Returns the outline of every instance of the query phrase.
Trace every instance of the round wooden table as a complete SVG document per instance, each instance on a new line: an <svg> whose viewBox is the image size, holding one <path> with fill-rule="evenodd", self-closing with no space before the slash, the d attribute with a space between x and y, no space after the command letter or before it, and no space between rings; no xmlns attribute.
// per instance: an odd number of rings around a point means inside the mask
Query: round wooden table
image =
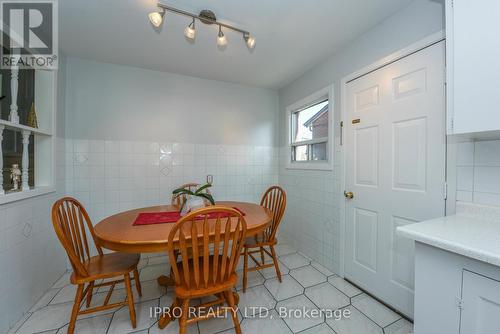
<svg viewBox="0 0 500 334"><path fill-rule="evenodd" d="M95 235L100 245L105 248L117 251L133 253L146 253L166 251L169 233L174 223L169 223L133 226L133 224L139 213L148 212L154 212L175 211L179 209L176 206L168 205L157 206L141 208L119 213L104 219L94 227ZM237 208L245 214L244 218L247 224L247 236L251 236L263 231L270 223L272 218L272 214L268 209L256 204L244 202L221 201L216 204Z"/></svg>
<svg viewBox="0 0 500 334"><path fill-rule="evenodd" d="M160 252L165 251L168 243L168 236L171 229L175 223L167 223L147 225L140 225L134 226L133 224L139 213L148 212L156 212L175 211L180 208L170 205L163 206L157 206L141 208L119 213L104 219L95 226L94 230L97 241L102 247L117 251L137 253ZM260 233L271 223L272 215L268 209L256 204L244 202L237 202L223 201L215 204L238 208L246 215L244 217L247 224L247 237ZM159 285L166 286L173 286L174 282L172 278L162 274L157 280ZM158 322L159 326L163 323L162 328L167 322L168 315L163 315ZM240 296L234 291L236 305Z"/></svg>

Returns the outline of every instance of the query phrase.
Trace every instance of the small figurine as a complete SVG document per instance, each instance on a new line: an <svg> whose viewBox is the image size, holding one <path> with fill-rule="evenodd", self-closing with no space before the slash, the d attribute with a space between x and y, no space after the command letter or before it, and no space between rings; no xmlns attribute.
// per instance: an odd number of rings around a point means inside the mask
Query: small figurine
<svg viewBox="0 0 500 334"><path fill-rule="evenodd" d="M21 179L22 172L21 171L18 164L13 164L11 170L11 172L10 177L13 183L13 189L11 189L15 191L19 190L19 186Z"/></svg>

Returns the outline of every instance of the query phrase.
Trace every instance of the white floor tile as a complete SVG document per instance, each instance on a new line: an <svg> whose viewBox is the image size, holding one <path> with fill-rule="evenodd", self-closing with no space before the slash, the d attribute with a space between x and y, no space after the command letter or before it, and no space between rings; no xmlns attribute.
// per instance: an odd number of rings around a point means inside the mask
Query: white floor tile
<svg viewBox="0 0 500 334"><path fill-rule="evenodd" d="M51 306L53 304L65 303L70 302L74 302L76 293L77 286L75 285L67 285L60 290L50 302Z"/></svg>
<svg viewBox="0 0 500 334"><path fill-rule="evenodd" d="M333 276L328 278L328 282L345 294L349 297L353 297L362 293L362 291L342 278L338 276Z"/></svg>
<svg viewBox="0 0 500 334"><path fill-rule="evenodd" d="M334 273L324 266L319 263L315 261L313 261L312 260L311 265L323 274L327 276L331 276L335 274Z"/></svg>
<svg viewBox="0 0 500 334"><path fill-rule="evenodd" d="M297 250L287 244L281 244L277 243L279 244L275 246L275 250L278 256L282 256L288 254L295 253L296 251Z"/></svg>
<svg viewBox="0 0 500 334"><path fill-rule="evenodd" d="M240 326L241 326L242 333L249 334L269 334L291 334L291 331L284 322L278 315L275 310L271 310L266 317L258 318L260 317L248 318L243 319ZM221 334L234 334L234 330L230 329L220 333Z"/></svg>
<svg viewBox="0 0 500 334"><path fill-rule="evenodd" d="M49 290L45 292L43 296L37 301L35 305L31 308L30 312L33 312L41 308L42 307L47 306L54 297L59 291L61 289L49 289Z"/></svg>
<svg viewBox="0 0 500 334"><path fill-rule="evenodd" d="M72 272L70 271L68 271L60 277L52 287L53 288L61 288L67 285L70 285L70 276Z"/></svg>
<svg viewBox="0 0 500 334"><path fill-rule="evenodd" d="M302 286L289 275L282 276L282 283L279 282L277 278L272 279L268 280L264 283L265 286L277 301L279 301L302 294L304 290Z"/></svg>
<svg viewBox="0 0 500 334"><path fill-rule="evenodd" d="M137 321L137 325L135 329L131 325L128 307L122 307L120 310L116 311L114 315L107 334L119 334L128 333L132 331L139 331L151 327L157 320L150 316L150 308L155 307L159 305L159 301L157 300L150 301L138 304L135 304L135 309Z"/></svg>
<svg viewBox="0 0 500 334"><path fill-rule="evenodd" d="M247 288L253 287L256 286L261 285L264 283L265 279L259 271L251 271L253 272L248 272L247 281ZM243 272L237 272L238 278L238 283L236 286L236 290L241 290L243 287Z"/></svg>
<svg viewBox="0 0 500 334"><path fill-rule="evenodd" d="M179 322L177 321L172 321L163 329L159 328L157 323L156 323L152 326L149 329L149 333L147 334L178 334L179 332ZM193 323L195 324L190 324L185 328L187 328L186 333L189 334L198 334L199 332L197 323Z"/></svg>
<svg viewBox="0 0 500 334"><path fill-rule="evenodd" d="M293 253L295 254L284 255L286 256L281 256L280 259L289 269L293 269L308 265L310 264L310 260L309 260L305 257L297 253Z"/></svg>
<svg viewBox="0 0 500 334"><path fill-rule="evenodd" d="M394 312L373 298L365 294L354 297L351 301L352 305L362 312L380 326L385 327L392 323L401 318L398 314Z"/></svg>
<svg viewBox="0 0 500 334"><path fill-rule="evenodd" d="M290 271L290 275L298 281L303 287L307 287L319 284L327 281L327 277L313 267L309 265L307 266L298 268Z"/></svg>
<svg viewBox="0 0 500 334"><path fill-rule="evenodd" d="M170 269L169 265L165 264L162 264L158 265L154 265L148 266L140 271L140 279L141 281L156 280L159 276L164 275L169 275L170 273ZM152 258L148 259L151 260Z"/></svg>
<svg viewBox="0 0 500 334"><path fill-rule="evenodd" d="M111 314L106 315L77 320L75 326L75 333L80 334L99 334L106 333L110 323L112 316ZM68 329L69 324L60 329L57 333L60 334L66 334Z"/></svg>
<svg viewBox="0 0 500 334"><path fill-rule="evenodd" d="M167 264L169 263L167 254L166 256L161 256L153 257L149 259L148 263L150 266L153 265L163 264Z"/></svg>
<svg viewBox="0 0 500 334"><path fill-rule="evenodd" d="M328 283L325 283L305 289L305 295L315 303L318 307L322 309L335 310L346 306L350 304L349 298L337 289Z"/></svg>
<svg viewBox="0 0 500 334"><path fill-rule="evenodd" d="M384 333L387 334L413 334L413 324L405 319L401 319L396 322L390 325L384 329Z"/></svg>
<svg viewBox="0 0 500 334"><path fill-rule="evenodd" d="M299 296L288 299L277 304L276 308L279 314L291 330L296 333L320 324L324 322L324 316L318 314L315 316L308 316L308 312L319 309L304 295L299 295ZM286 316L283 316L284 312L286 312Z"/></svg>
<svg viewBox="0 0 500 334"><path fill-rule="evenodd" d="M262 285L248 289L244 294L241 290L239 293L240 300L238 306L242 313L243 317L252 317L256 314L263 312L265 312L265 308L270 309L275 308L276 302L273 297L265 287Z"/></svg>
<svg viewBox="0 0 500 334"><path fill-rule="evenodd" d="M309 329L302 332L299 333L301 334L337 334L325 323L319 325Z"/></svg>
<svg viewBox="0 0 500 334"><path fill-rule="evenodd" d="M69 322L71 312L73 303L66 303L64 304L50 305L40 309L32 314L26 321L19 329L15 334L30 334L45 331L51 330L58 329L64 325Z"/></svg>
<svg viewBox="0 0 500 334"><path fill-rule="evenodd" d="M277 275L276 270L274 266L259 270L260 273L267 279L277 277ZM290 270L280 261L278 261L280 271L281 275L286 275L288 274Z"/></svg>
<svg viewBox="0 0 500 334"><path fill-rule="evenodd" d="M338 334L383 334L382 328L368 318L355 308L351 306L346 309L350 310L350 316L339 320L332 318L326 319L327 324Z"/></svg>
<svg viewBox="0 0 500 334"><path fill-rule="evenodd" d="M222 331L230 329L234 327L233 321L230 313L227 313L227 317L210 319L199 322L198 323L200 334L211 334L218 333ZM238 311L238 318L241 323L242 317Z"/></svg>

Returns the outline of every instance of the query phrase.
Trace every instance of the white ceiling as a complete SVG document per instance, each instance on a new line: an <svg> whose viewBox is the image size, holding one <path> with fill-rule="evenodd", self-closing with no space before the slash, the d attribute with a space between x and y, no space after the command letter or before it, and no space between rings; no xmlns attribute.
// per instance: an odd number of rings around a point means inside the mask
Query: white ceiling
<svg viewBox="0 0 500 334"><path fill-rule="evenodd" d="M156 0L64 0L59 2L60 20L60 47L66 55L187 75L210 79L247 84L268 88L278 89L297 78L308 69L336 52L347 42L355 38L412 1L408 0L196 0L163 0L163 3L194 12L207 8L213 10L220 21L238 26L249 31L255 36L257 43L253 52L248 51L239 33L227 31L228 47L224 50L219 50L216 45L217 27L197 23L197 35L195 43L188 42L183 35L184 29L191 22L188 17L167 13L161 32L154 31L146 15L156 9Z"/></svg>

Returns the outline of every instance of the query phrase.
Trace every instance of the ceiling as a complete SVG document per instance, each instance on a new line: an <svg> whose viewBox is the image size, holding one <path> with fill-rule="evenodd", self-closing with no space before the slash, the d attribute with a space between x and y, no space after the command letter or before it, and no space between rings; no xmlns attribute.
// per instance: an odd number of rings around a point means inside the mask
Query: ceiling
<svg viewBox="0 0 500 334"><path fill-rule="evenodd" d="M154 31L146 15L156 9L156 0L65 0L59 2L59 13L60 47L66 55L205 78L258 86L266 88L279 89L297 78L307 70L336 52L346 43L355 38L406 5L412 0L238 0L163 0L162 2L188 11L197 12L205 8L213 10L219 20L250 31L256 38L256 48L250 52L237 32L225 31L228 42L226 49L221 50L216 46L217 27L197 23L197 35L194 43L188 42L183 35L184 29L191 22L188 17L167 13L161 31Z"/></svg>

